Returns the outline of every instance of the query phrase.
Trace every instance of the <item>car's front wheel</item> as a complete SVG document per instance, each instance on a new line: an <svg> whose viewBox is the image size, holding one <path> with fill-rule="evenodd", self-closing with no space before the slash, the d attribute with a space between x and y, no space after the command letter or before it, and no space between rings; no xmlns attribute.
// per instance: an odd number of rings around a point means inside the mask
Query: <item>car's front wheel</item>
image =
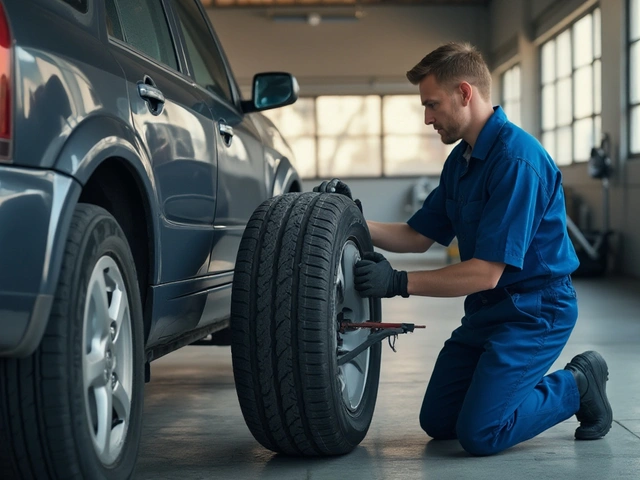
<svg viewBox="0 0 640 480"><path fill-rule="evenodd" d="M0 466L8 473L1 478L32 479L125 479L131 477L135 464L141 432L144 377L142 310L134 262L125 235L115 219L107 211L93 205L79 204L73 216L53 308L42 342L34 354L24 359L0 359Z"/></svg>

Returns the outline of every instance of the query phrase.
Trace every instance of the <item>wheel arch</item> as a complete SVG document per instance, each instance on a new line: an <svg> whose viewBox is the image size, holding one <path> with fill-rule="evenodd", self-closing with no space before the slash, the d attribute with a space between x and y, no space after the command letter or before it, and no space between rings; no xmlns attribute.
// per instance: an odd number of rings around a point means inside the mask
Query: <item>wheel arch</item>
<svg viewBox="0 0 640 480"><path fill-rule="evenodd" d="M286 157L282 157L279 162L275 174L271 192L272 196L280 195L286 193L302 192L302 182L299 175L290 160Z"/></svg>
<svg viewBox="0 0 640 480"><path fill-rule="evenodd" d="M111 117L96 117L83 123L65 145L55 165L55 169L74 177L82 186L78 202L100 206L114 216L125 233L134 257L142 303L145 311L145 339L148 335L150 314L148 316L146 301L150 285L157 283L161 270L159 222L156 188L150 162L140 141L131 128L119 119ZM64 232L65 239L69 232Z"/></svg>

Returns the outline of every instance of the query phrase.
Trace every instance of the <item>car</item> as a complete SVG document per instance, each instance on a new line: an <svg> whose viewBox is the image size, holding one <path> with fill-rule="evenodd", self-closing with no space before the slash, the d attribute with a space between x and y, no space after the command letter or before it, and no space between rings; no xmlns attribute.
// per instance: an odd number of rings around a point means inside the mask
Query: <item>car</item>
<svg viewBox="0 0 640 480"><path fill-rule="evenodd" d="M275 127L260 111L294 103L299 88L294 76L280 72L264 72L254 76L251 99L244 99L207 15L198 0L0 0L0 470L2 478L128 479L134 470L141 435L144 383L150 379L150 363L158 357L229 328L233 279L240 242L251 215L261 202L303 189L290 148Z"/></svg>

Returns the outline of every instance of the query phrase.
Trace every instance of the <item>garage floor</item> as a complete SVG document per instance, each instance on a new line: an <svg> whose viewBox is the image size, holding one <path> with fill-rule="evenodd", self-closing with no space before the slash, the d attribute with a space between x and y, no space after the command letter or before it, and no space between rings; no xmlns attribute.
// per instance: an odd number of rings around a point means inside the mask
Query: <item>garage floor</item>
<svg viewBox="0 0 640 480"><path fill-rule="evenodd" d="M572 438L577 421L573 418L524 443L493 457L474 458L466 454L456 441L432 442L420 429L417 418L423 394L437 354L443 342L457 325L462 314L462 299L392 299L383 301L384 321L426 323L427 329L399 337L395 355L384 342L380 390L374 418L367 437L352 453L342 457L319 459L297 459L275 455L261 447L253 438L244 423L235 394L229 347L188 347L152 363L152 381L146 387L144 431L136 479L313 479L454 479L471 478L475 480L528 479L638 479L640 472L640 281L619 280L575 280L580 309L579 322L566 349L554 367L562 369L575 353L597 348L608 361L610 372L608 391L614 411L614 427L604 440L579 443ZM417 269L416 265L403 265L397 262L396 267Z"/></svg>

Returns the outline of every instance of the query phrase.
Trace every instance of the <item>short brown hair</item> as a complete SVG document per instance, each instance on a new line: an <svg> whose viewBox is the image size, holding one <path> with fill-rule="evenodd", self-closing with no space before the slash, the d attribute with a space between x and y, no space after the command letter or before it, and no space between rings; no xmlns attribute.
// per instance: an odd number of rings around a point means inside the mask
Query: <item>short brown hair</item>
<svg viewBox="0 0 640 480"><path fill-rule="evenodd" d="M417 85L427 76L434 75L438 83L446 85L459 81L468 81L471 85L476 86L484 99L490 99L491 81L491 75L488 67L481 54L473 45L465 43L450 42L439 47L426 56L405 75L412 84Z"/></svg>

